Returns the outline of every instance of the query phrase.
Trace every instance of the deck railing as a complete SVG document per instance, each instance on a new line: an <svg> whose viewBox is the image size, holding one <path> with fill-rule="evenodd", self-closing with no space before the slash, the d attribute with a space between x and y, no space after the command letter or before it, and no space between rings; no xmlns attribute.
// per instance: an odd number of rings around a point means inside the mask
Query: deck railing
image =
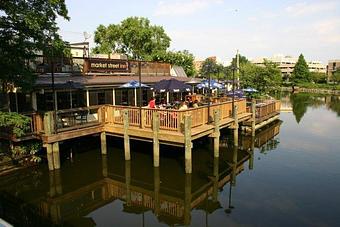
<svg viewBox="0 0 340 227"><path fill-rule="evenodd" d="M105 122L115 124L122 125L124 124L123 117L123 110L128 110L129 126L142 126L142 128L152 128L152 121L154 112L159 112L160 116L160 129L172 131L181 131L181 124L183 123L184 117L187 114L192 116L192 128L194 128L208 123L208 116L210 116L210 122L214 121L214 110L220 110L221 114L221 119L232 118L232 102L228 100L228 102L212 104L208 109L208 106L203 106L196 108L190 108L186 110L159 109L141 108L142 113L140 116L140 111L139 107L121 106L105 105ZM246 103L244 99L235 100L235 105L238 106L238 114L246 113Z"/></svg>
<svg viewBox="0 0 340 227"><path fill-rule="evenodd" d="M90 106L92 107L72 108L74 109L60 110L56 111L56 122L55 126L56 126L58 131L63 131L87 126L90 124L99 123L103 121L102 110L102 106Z"/></svg>
<svg viewBox="0 0 340 227"><path fill-rule="evenodd" d="M265 100L257 99L255 103L256 103L256 113L255 115L256 119L260 119L277 113L280 111L281 103L281 101L277 100ZM247 108L247 112L251 112L251 108Z"/></svg>

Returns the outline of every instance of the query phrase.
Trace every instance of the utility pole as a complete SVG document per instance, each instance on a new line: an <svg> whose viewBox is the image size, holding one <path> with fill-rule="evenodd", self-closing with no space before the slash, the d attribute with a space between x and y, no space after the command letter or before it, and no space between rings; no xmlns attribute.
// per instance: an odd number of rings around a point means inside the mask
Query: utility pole
<svg viewBox="0 0 340 227"><path fill-rule="evenodd" d="M237 48L236 61L236 67L237 73L236 71L237 75L237 87L239 90L239 76L240 70L239 72L240 66L239 51Z"/></svg>

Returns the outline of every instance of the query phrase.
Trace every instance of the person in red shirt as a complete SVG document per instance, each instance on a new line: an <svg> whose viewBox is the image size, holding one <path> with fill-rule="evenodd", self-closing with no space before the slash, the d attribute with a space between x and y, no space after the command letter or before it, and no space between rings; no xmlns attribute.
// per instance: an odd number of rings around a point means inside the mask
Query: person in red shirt
<svg viewBox="0 0 340 227"><path fill-rule="evenodd" d="M149 102L148 107L151 108L155 108L156 107L155 103L155 99L156 98L152 97Z"/></svg>

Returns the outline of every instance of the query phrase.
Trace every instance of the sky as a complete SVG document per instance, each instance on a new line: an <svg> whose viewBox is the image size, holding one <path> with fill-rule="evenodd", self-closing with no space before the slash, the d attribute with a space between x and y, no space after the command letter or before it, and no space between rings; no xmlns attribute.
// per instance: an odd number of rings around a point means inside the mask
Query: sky
<svg viewBox="0 0 340 227"><path fill-rule="evenodd" d="M91 34L90 43L90 48L94 47L93 37L95 29L101 24L105 25L116 24L130 16L140 16L149 18L151 24L163 26L171 41L170 50L189 50L196 58L203 59L210 56L217 56L222 62L228 62L235 55L237 50L243 55L250 59L261 57L270 57L277 54L282 54L297 57L301 52L308 61L318 60L325 64L331 59L340 59L340 0L239 0L235 1L225 0L148 0L144 1L132 0L115 1L105 0L65 0L69 12L70 22L58 17L58 24L60 28L60 33L65 40L71 42L79 42L84 41L84 32Z"/></svg>

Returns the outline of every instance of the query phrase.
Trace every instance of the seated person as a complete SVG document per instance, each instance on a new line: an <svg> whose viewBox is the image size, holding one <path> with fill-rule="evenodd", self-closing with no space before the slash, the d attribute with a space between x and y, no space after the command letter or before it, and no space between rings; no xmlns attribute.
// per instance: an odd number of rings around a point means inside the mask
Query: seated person
<svg viewBox="0 0 340 227"><path fill-rule="evenodd" d="M187 110L188 108L188 107L186 102L182 102L181 106L180 106L179 110Z"/></svg>

